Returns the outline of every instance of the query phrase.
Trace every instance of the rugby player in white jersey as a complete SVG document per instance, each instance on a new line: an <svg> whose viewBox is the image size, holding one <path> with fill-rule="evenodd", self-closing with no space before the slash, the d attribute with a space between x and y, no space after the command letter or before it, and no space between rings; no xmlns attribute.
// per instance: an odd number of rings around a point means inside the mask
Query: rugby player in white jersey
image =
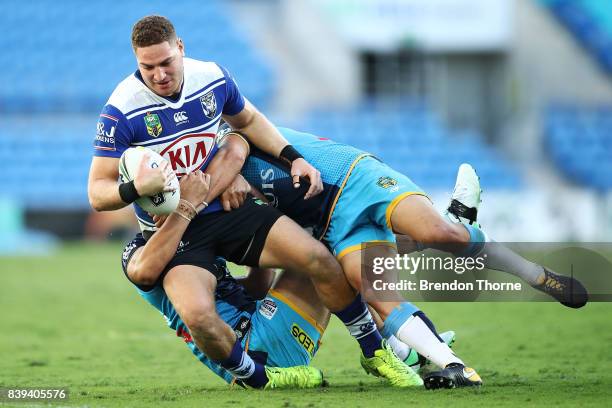
<svg viewBox="0 0 612 408"><path fill-rule="evenodd" d="M173 170L179 177L201 169L210 175L210 188L204 200L198 202L180 201L179 210L190 222L182 237L180 248L159 276L136 263L130 277L135 284L152 285L161 282L164 290L200 351L244 384L254 388L292 386L304 387L322 384L320 373L305 369L267 370L261 362L254 361L244 350L245 343L217 313L215 306L215 290L222 273L214 264L217 254L236 263L252 266L279 267L302 272L311 279L322 301L328 309L342 320L362 349L362 364L371 373L384 377L394 386L422 385L421 379L397 359L378 331L362 299L349 285L339 265L327 250L292 221L273 208L250 196L238 210L224 213L217 197L232 181L242 166L245 157L217 154L216 133L221 117L234 128L249 135L250 142L265 152L288 163L293 180L298 188L300 176L311 184L304 198L313 197L323 189L319 174L280 134L273 125L242 96L235 82L226 70L214 63L184 58L184 46L169 20L160 16L147 16L136 22L132 32L132 43L139 69L118 85L103 109L98 122L88 186L89 201L97 211L118 209L133 203L145 240L154 236L156 228L152 218L133 202L141 196L151 196L168 189L167 182ZM146 146L160 153L171 165L148 170L144 163L133 181L117 185L119 156L130 146Z"/></svg>

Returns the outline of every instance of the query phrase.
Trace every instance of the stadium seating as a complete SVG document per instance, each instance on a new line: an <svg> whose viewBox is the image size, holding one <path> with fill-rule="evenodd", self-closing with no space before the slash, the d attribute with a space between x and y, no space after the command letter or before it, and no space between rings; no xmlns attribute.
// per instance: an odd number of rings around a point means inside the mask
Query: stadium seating
<svg viewBox="0 0 612 408"><path fill-rule="evenodd" d="M6 178L2 194L29 209L51 210L58 209L83 209L89 206L87 198L87 181L89 166L93 149L93 136L97 115L80 119L72 117L35 117L6 121L0 129L0 169Z"/></svg>
<svg viewBox="0 0 612 408"><path fill-rule="evenodd" d="M159 0L129 0L125 1L97 0L88 3L86 8L79 0L67 0L53 3L43 0L22 1L5 0L0 18L3 34L0 38L3 86L0 90L0 112L86 112L99 111L116 84L136 68L130 44L131 27L137 19L147 14L163 14L174 22L178 33L185 41L187 55L204 60L214 60L230 70L241 86L243 93L259 106L265 106L268 96L274 91L273 74L271 68L249 43L240 26L232 21L226 4L219 0L184 0L178 5Z"/></svg>
<svg viewBox="0 0 612 408"><path fill-rule="evenodd" d="M178 8L160 0L94 0L85 7L77 0L50 3L44 0L27 1L5 0L0 21L4 29L0 41L3 51L0 55L5 86L0 89L0 114L4 115L0 128L0 168L6 179L2 195L30 210L88 209L86 185L97 115L115 85L136 67L130 44L130 27L141 16L154 13L166 15L174 22L179 34L185 41L187 55L201 59L218 61L233 73L246 96L264 110L268 97L274 93L274 73L269 64L248 41L242 27L232 21L226 2L219 0L183 0ZM451 190L457 168L462 161L469 161L477 167L485 188L515 188L521 184L520 175L476 134L454 132L444 127L433 113L419 103L407 102L390 108L374 103L365 103L346 111L316 111L295 127L356 145L377 155L399 170L409 175L424 188Z"/></svg>
<svg viewBox="0 0 612 408"><path fill-rule="evenodd" d="M355 110L328 112L324 111L314 112L301 124L295 124L296 128L358 146L380 157L397 169L407 174L423 188L449 191L453 188L456 171L461 162L468 161L478 169L484 189L507 188L518 188L522 183L519 173L511 166L493 149L483 143L477 134L453 132L443 126L433 113L422 107L414 107L391 110L378 110L364 104ZM4 194L29 209L88 209L87 192L87 181L97 114L77 116L38 116L6 121L0 129L0 170L5 177Z"/></svg>
<svg viewBox="0 0 612 408"><path fill-rule="evenodd" d="M307 119L295 127L342 142L352 144L376 155L401 172L410 176L417 184L426 189L442 189L450 191L454 185L457 169L462 162L468 162L475 166L481 178L483 187L487 189L517 188L522 185L520 174L491 147L482 142L482 137L476 133L453 131L445 127L432 111L417 103L411 102L396 103L392 106L378 103L367 102L357 107L344 111L333 111L321 110L311 113Z"/></svg>
<svg viewBox="0 0 612 408"><path fill-rule="evenodd" d="M566 106L553 106L547 110L544 130L547 149L559 170L570 180L576 183L588 186L599 191L606 191L612 189L612 137L612 106L595 108Z"/></svg>
<svg viewBox="0 0 612 408"><path fill-rule="evenodd" d="M600 0L540 0L541 3L550 9L553 14L572 32L580 44L582 44L598 61L601 66L608 72L612 72L612 9L608 1Z"/></svg>

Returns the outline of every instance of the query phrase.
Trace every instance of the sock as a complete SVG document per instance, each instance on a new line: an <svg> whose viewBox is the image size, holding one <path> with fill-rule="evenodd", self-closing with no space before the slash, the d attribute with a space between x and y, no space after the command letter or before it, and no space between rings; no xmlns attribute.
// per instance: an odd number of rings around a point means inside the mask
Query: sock
<svg viewBox="0 0 612 408"><path fill-rule="evenodd" d="M505 246L497 242L488 239L486 235L483 231L471 225L463 224L470 234L470 245L457 256L482 257L486 254L484 265L489 269L496 270L512 274L524 280L532 286L543 283L542 280L544 272L543 267L527 260Z"/></svg>
<svg viewBox="0 0 612 408"><path fill-rule="evenodd" d="M396 337L392 334L389 338L385 337L388 343L391 347L398 358L403 361L407 358L411 350L409 346L402 342Z"/></svg>
<svg viewBox="0 0 612 408"><path fill-rule="evenodd" d="M455 363L464 364L442 340L438 335L433 324L424 313L420 311L412 304L405 302L398 308L394 309L385 321L385 328L395 334L398 339L409 346L413 348L420 354L442 368L445 368L448 364Z"/></svg>
<svg viewBox="0 0 612 408"><path fill-rule="evenodd" d="M470 236L470 240L467 247L463 251L454 254L461 257L474 257L480 254L485 245L487 238L482 230L471 225L466 224L462 224L467 230Z"/></svg>
<svg viewBox="0 0 612 408"><path fill-rule="evenodd" d="M479 256L487 255L484 264L488 269L496 270L512 274L524 280L532 286L543 283L544 269L542 266L527 260L513 251L509 248L498 242L493 241L486 243Z"/></svg>
<svg viewBox="0 0 612 408"><path fill-rule="evenodd" d="M416 313L420 311L418 307L413 304L409 302L402 302L398 307L394 308L387 318L384 322L383 330L382 332L383 336L388 337L393 335L397 337L397 333L400 327Z"/></svg>
<svg viewBox="0 0 612 408"><path fill-rule="evenodd" d="M368 358L374 356L374 352L382 347L382 337L378 331L370 313L360 295L359 295L344 309L334 313L345 325L348 329L350 333L358 342L364 355Z"/></svg>
<svg viewBox="0 0 612 408"><path fill-rule="evenodd" d="M244 351L239 340L237 339L228 358L218 363L222 366L222 367L229 371L232 375L249 386L255 388L262 388L267 384L268 380L264 366L253 361L251 357Z"/></svg>

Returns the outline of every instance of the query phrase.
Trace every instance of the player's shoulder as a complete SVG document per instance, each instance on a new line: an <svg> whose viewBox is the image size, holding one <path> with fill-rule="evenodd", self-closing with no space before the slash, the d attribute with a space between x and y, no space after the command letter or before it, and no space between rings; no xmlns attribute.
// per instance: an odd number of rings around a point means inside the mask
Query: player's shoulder
<svg viewBox="0 0 612 408"><path fill-rule="evenodd" d="M209 61L203 61L190 58L184 58L184 71L185 79L184 92L189 95L191 92L195 92L205 87L224 84L226 79L224 71L217 63Z"/></svg>
<svg viewBox="0 0 612 408"><path fill-rule="evenodd" d="M327 141L330 139L320 137L313 134L299 131L290 128L284 127L276 127L279 131L291 144L295 144L311 142L316 142Z"/></svg>
<svg viewBox="0 0 612 408"><path fill-rule="evenodd" d="M206 61L185 57L184 60L184 66L186 74L190 74L209 75L213 78L217 79L225 76L221 67L218 63L211 61Z"/></svg>
<svg viewBox="0 0 612 408"><path fill-rule="evenodd" d="M159 103L146 88L146 87L133 73L119 83L107 101L107 105L113 106L123 114L126 115L135 110L141 109L147 106L155 105Z"/></svg>

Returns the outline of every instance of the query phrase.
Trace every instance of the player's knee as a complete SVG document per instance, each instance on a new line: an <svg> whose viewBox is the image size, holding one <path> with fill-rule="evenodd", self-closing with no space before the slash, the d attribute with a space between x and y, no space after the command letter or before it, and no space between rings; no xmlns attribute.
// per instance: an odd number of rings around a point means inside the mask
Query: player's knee
<svg viewBox="0 0 612 408"><path fill-rule="evenodd" d="M463 234L461 230L462 226L445 223L441 223L430 229L423 235L425 235L420 241L428 243L451 244L466 244L469 240L469 235Z"/></svg>
<svg viewBox="0 0 612 408"><path fill-rule="evenodd" d="M154 276L148 275L145 273L139 273L138 271L131 275L130 276L130 280L134 283L138 285L145 286L152 286L156 283L159 278L158 276Z"/></svg>
<svg viewBox="0 0 612 408"><path fill-rule="evenodd" d="M218 317L214 305L208 306L202 305L197 308L190 308L184 311L182 318L184 322L191 332L199 334L207 337L214 336L217 325Z"/></svg>
<svg viewBox="0 0 612 408"><path fill-rule="evenodd" d="M322 244L318 244L310 250L308 258L308 264L307 268L310 272L310 277L323 277L330 278L337 274L342 276L343 272L340 266L334 257Z"/></svg>

